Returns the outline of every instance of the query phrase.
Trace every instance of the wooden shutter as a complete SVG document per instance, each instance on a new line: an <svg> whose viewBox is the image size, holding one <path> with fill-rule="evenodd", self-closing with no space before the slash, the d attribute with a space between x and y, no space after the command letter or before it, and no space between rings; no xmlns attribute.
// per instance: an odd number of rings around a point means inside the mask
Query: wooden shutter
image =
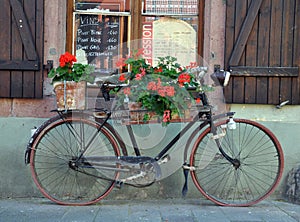
<svg viewBox="0 0 300 222"><path fill-rule="evenodd" d="M226 18L225 67L232 69L232 77L229 85L225 90L225 95L227 102L232 103L273 104L278 104L289 99L289 104L300 104L299 92L300 88L299 70L300 62L300 0L227 0Z"/></svg>
<svg viewBox="0 0 300 222"><path fill-rule="evenodd" d="M42 98L43 84L43 69L42 65L43 45L43 13L44 4L43 0L28 0L24 1L18 0L2 0L0 11L0 37L1 41L0 44L0 97L13 98Z"/></svg>

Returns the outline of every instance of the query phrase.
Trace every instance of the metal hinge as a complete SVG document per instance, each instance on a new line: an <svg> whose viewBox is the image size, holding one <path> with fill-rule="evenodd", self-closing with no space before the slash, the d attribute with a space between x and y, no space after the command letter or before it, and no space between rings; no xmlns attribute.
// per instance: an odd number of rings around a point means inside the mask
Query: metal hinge
<svg viewBox="0 0 300 222"><path fill-rule="evenodd" d="M44 70L47 70L47 72L51 72L50 71L53 67L53 60L47 60L47 64L44 64L43 67Z"/></svg>

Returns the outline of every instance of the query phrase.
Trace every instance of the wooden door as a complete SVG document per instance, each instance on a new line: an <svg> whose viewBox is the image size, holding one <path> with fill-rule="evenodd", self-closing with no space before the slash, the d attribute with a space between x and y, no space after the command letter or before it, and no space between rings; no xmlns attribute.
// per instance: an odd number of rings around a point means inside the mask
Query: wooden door
<svg viewBox="0 0 300 222"><path fill-rule="evenodd" d="M276 104L289 100L289 104L300 104L300 99L299 95L300 87L299 69L300 63L300 0L227 0L226 18L225 67L232 70L232 77L229 85L225 90L226 99L228 103Z"/></svg>
<svg viewBox="0 0 300 222"><path fill-rule="evenodd" d="M2 0L0 10L0 93L0 97L5 98L42 98L43 94L43 43L43 26L44 0Z"/></svg>

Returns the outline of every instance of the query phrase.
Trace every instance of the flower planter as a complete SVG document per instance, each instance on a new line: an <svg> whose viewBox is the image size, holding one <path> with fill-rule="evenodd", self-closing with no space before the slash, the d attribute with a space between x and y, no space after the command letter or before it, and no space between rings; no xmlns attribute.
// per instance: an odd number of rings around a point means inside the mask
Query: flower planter
<svg viewBox="0 0 300 222"><path fill-rule="evenodd" d="M155 113L142 108L142 103L138 102L129 102L128 105L130 121L132 121L132 123L146 123L150 121L156 121L157 123L157 116ZM145 121L145 115L149 115L147 121Z"/></svg>
<svg viewBox="0 0 300 222"><path fill-rule="evenodd" d="M117 97L119 101L117 108L123 108L122 100L126 103L130 101L136 101L141 102L143 108L138 107L129 107L129 121L134 121L154 123L154 121L149 110L155 113L156 122L162 123L162 126L166 126L171 122L187 122L192 120L190 109L192 105L195 103L193 99L198 97L199 92L207 91L212 87L202 84L200 77L200 70L202 77L206 71L206 67L198 67L196 63L192 62L189 65L183 66L177 63L177 58L169 56L161 57L155 66L150 65L142 55L142 50L139 50L125 58L122 57L117 63L117 67L122 67L129 72L121 73L118 79L120 84L126 86L122 88L116 87ZM196 97L191 93L195 91ZM146 111L142 109L148 109Z"/></svg>
<svg viewBox="0 0 300 222"><path fill-rule="evenodd" d="M74 109L80 110L84 110L86 105L86 82L84 81L78 82L70 81L66 81L64 82L58 82L54 83L54 91L56 95L56 99L57 107L58 110L76 110Z"/></svg>
<svg viewBox="0 0 300 222"><path fill-rule="evenodd" d="M129 115L129 122L126 123L129 124L134 124L153 123L157 123L162 121L162 119L159 119L159 117L155 112L147 110L142 108L142 104L139 102L130 102L128 103ZM173 113L171 113L171 117L170 122L188 122L192 120L191 115L191 108L190 108L186 110L185 110L183 114ZM146 122L144 117L145 115L149 115L147 120Z"/></svg>
<svg viewBox="0 0 300 222"><path fill-rule="evenodd" d="M190 121L191 119L191 114L190 109L186 110L185 110L183 114L179 114L177 113L171 114L171 121L182 122Z"/></svg>

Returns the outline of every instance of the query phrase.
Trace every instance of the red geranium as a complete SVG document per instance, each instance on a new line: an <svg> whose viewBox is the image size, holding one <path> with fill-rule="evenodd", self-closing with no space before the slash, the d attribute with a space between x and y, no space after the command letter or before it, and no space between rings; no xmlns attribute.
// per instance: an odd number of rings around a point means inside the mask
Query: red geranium
<svg viewBox="0 0 300 222"><path fill-rule="evenodd" d="M60 67L64 67L67 64L70 68L73 64L73 62L77 62L77 61L76 57L68 52L65 52L67 53L61 55L59 59L60 65Z"/></svg>
<svg viewBox="0 0 300 222"><path fill-rule="evenodd" d="M125 74L121 74L119 77L119 81L124 82L126 79Z"/></svg>
<svg viewBox="0 0 300 222"><path fill-rule="evenodd" d="M131 94L131 90L130 87L127 87L123 89L124 94L126 95L130 95Z"/></svg>
<svg viewBox="0 0 300 222"><path fill-rule="evenodd" d="M68 52L62 54L59 59L59 66L56 68L51 69L47 76L52 79L52 83L62 81L73 81L77 82L82 81L86 81L92 83L94 83L94 77L92 74L94 71L94 66L87 64L77 63L77 61L76 57Z"/></svg>
<svg viewBox="0 0 300 222"><path fill-rule="evenodd" d="M195 89L196 91L201 90L199 83L194 74L197 74L192 68L196 66L196 62L192 62L186 67L179 64L176 58L171 56L159 57L152 62L156 65L151 65L143 56L143 49L134 51L125 59L120 59L117 64L117 67L125 67L127 70L126 76L120 73L119 82L125 82L132 88L127 88L118 95L118 107L123 105L124 102L137 102L141 103L143 109L146 109L158 115L162 121L164 125L168 124L172 118L172 115L176 116L176 113L179 117L185 110L189 109L191 104L187 100L188 96L193 96L190 91L185 92L185 89ZM144 117L144 121L149 120L150 116L145 114ZM193 102L193 100L188 100Z"/></svg>
<svg viewBox="0 0 300 222"><path fill-rule="evenodd" d="M178 80L179 84L182 86L186 83L190 83L191 79L191 76L190 75L186 73L183 73L179 75Z"/></svg>
<svg viewBox="0 0 300 222"><path fill-rule="evenodd" d="M156 67L154 71L155 73L159 73L163 72L163 68L161 67L156 68L158 67Z"/></svg>
<svg viewBox="0 0 300 222"><path fill-rule="evenodd" d="M122 68L124 66L126 66L125 61L127 59L123 58L121 58L116 62L116 66Z"/></svg>

